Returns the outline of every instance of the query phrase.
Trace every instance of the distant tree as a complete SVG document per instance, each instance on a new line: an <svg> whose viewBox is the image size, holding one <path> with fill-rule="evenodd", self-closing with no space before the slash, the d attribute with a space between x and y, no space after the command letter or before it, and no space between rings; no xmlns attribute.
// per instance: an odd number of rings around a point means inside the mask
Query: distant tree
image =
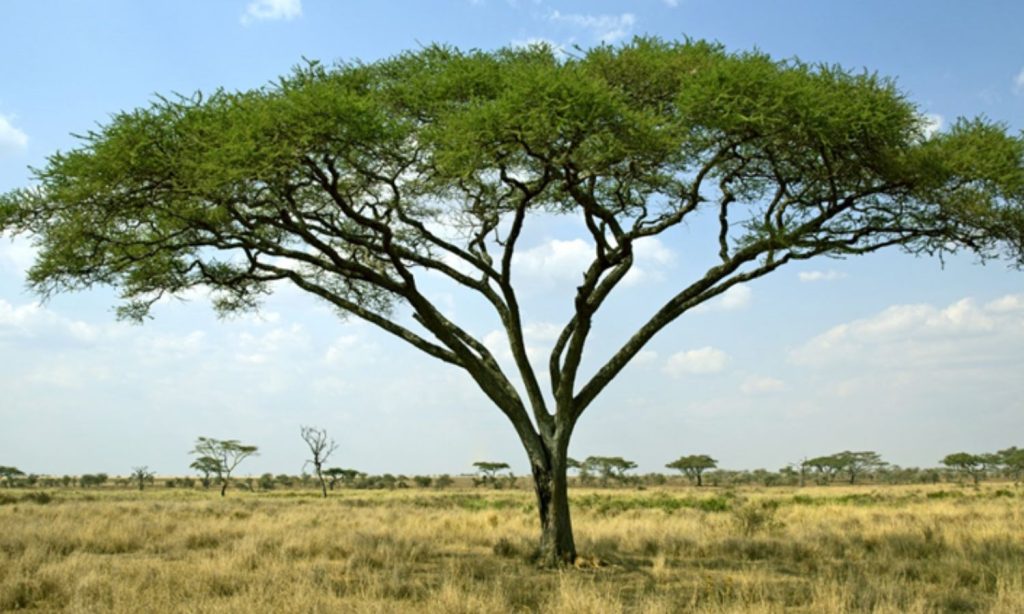
<svg viewBox="0 0 1024 614"><path fill-rule="evenodd" d="M4 485L9 488L14 485L15 480L25 475L25 473L16 467L10 466L0 466L0 478L3 478Z"/></svg>
<svg viewBox="0 0 1024 614"><path fill-rule="evenodd" d="M204 488L209 488L211 481L211 476L216 475L220 468L220 462L215 458L206 456L202 456L191 462L190 467L199 473L202 484Z"/></svg>
<svg viewBox="0 0 1024 614"><path fill-rule="evenodd" d="M329 478L328 485L329 490L334 490L336 484L341 483L347 487L351 487L355 486L357 480L361 477L365 477L365 474L357 470L335 467L324 470L324 475Z"/></svg>
<svg viewBox="0 0 1024 614"><path fill-rule="evenodd" d="M242 444L236 440L219 440L200 436L190 454L198 456L197 461L203 461L201 466L211 469L211 473L216 475L221 485L220 495L225 496L231 474L244 459L257 454L258 450L256 446Z"/></svg>
<svg viewBox="0 0 1024 614"><path fill-rule="evenodd" d="M450 475L446 474L442 474L434 480L434 488L439 489L444 489L450 487L454 482Z"/></svg>
<svg viewBox="0 0 1024 614"><path fill-rule="evenodd" d="M985 456L963 452L948 454L940 462L944 465L961 473L971 477L975 485L978 485L981 479L985 475L985 470L990 461Z"/></svg>
<svg viewBox="0 0 1024 614"><path fill-rule="evenodd" d="M477 468L479 477L473 480L475 485L490 485L492 488L499 489L505 485L514 486L515 478L512 473L508 464L503 462L497 462L479 461L472 464ZM508 474L503 477L498 475L498 471L508 470Z"/></svg>
<svg viewBox="0 0 1024 614"><path fill-rule="evenodd" d="M84 488L95 486L100 486L108 481L108 475L104 473L99 473L95 474L84 474L79 477L79 485Z"/></svg>
<svg viewBox="0 0 1024 614"><path fill-rule="evenodd" d="M666 465L667 468L676 469L694 480L698 487L702 486L702 474L707 470L717 468L717 461L708 455L700 454L702 455L694 455L684 456Z"/></svg>
<svg viewBox="0 0 1024 614"><path fill-rule="evenodd" d="M833 455L829 455L810 458L805 460L803 465L814 470L819 477L819 482L830 483L836 475L842 468L837 458Z"/></svg>
<svg viewBox="0 0 1024 614"><path fill-rule="evenodd" d="M846 472L850 484L855 484L858 477L867 472L882 467L886 465L878 453L870 451L844 451L835 454L808 459L802 462L802 466L811 467L821 475L826 483L830 483L838 474Z"/></svg>
<svg viewBox="0 0 1024 614"><path fill-rule="evenodd" d="M856 452L848 451L844 451L834 455L841 470L846 472L849 480L849 484L855 484L857 478L863 474L885 466L887 463L881 459L880 455L876 452L870 451L862 451Z"/></svg>
<svg viewBox="0 0 1024 614"><path fill-rule="evenodd" d="M154 474L148 470L148 466L142 466L140 467L134 467L130 476L131 480L137 483L138 488L140 491L144 490L144 485L147 483L152 483L154 479Z"/></svg>
<svg viewBox="0 0 1024 614"><path fill-rule="evenodd" d="M601 479L601 486L607 486L611 479L622 484L629 481L630 477L625 473L638 467L635 462L619 457L589 456L583 461L583 465L588 472L599 474Z"/></svg>
<svg viewBox="0 0 1024 614"><path fill-rule="evenodd" d="M1019 483L1024 475L1024 449L1019 449L1015 446L996 452L999 465L1013 478L1015 482Z"/></svg>
<svg viewBox="0 0 1024 614"><path fill-rule="evenodd" d="M587 486L591 482L592 476L586 464L571 457L567 457L566 464L567 470L573 470L577 471L577 475L580 485Z"/></svg>
<svg viewBox="0 0 1024 614"><path fill-rule="evenodd" d="M275 487L275 481L274 477L272 473L267 472L261 475L258 480L258 484L261 490L273 490Z"/></svg>
<svg viewBox="0 0 1024 614"><path fill-rule="evenodd" d="M337 448L337 444L333 439L329 439L326 430L307 426L302 426L300 430L302 438L309 448L312 458L305 463L312 464L324 498L327 498L327 487L323 472L323 465Z"/></svg>

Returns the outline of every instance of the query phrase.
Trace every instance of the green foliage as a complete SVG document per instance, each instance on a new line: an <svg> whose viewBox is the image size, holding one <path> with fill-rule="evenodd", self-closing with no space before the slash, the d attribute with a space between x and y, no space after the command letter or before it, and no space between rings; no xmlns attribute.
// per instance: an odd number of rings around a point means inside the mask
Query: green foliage
<svg viewBox="0 0 1024 614"><path fill-rule="evenodd" d="M13 486L16 480L21 477L25 476L24 472L17 468L12 466L0 466L0 476L3 480L3 484L7 487Z"/></svg>
<svg viewBox="0 0 1024 614"><path fill-rule="evenodd" d="M148 470L148 467L143 466L141 467L134 467L129 479L133 481L137 484L139 491L144 490L145 484L154 482L154 474Z"/></svg>
<svg viewBox="0 0 1024 614"><path fill-rule="evenodd" d="M79 477L79 485L84 488L102 485L108 481L108 475L104 473L98 473L96 474L84 474Z"/></svg>
<svg viewBox="0 0 1024 614"><path fill-rule="evenodd" d="M515 486L516 478L512 473L508 464L503 462L478 461L473 463L473 466L477 468L478 476L473 481L475 486L490 486L495 489L500 489L506 487L511 488ZM505 476L498 475L498 472L504 470L509 472Z"/></svg>
<svg viewBox="0 0 1024 614"><path fill-rule="evenodd" d="M625 473L638 467L635 462L619 457L589 456L582 462L581 477L585 471L588 475L597 473L600 477L600 485L607 486L611 480L621 484L625 484L631 481L633 477Z"/></svg>
<svg viewBox="0 0 1024 614"><path fill-rule="evenodd" d="M695 481L698 486L702 486L702 474L707 470L717 468L717 461L709 456L703 455L695 455L683 456L673 462L666 464L666 468L674 469L678 470Z"/></svg>
<svg viewBox="0 0 1024 614"><path fill-rule="evenodd" d="M880 469L888 464L876 452L868 451L855 452L849 451L844 451L832 455L812 458L803 461L802 466L814 469L823 479L826 483L831 482L836 475L843 472L847 473L850 484L854 484L857 478L866 472Z"/></svg>
<svg viewBox="0 0 1024 614"><path fill-rule="evenodd" d="M513 424L534 466L550 474L554 432L568 432L591 403L654 336L676 318L734 286L768 274L789 262L864 254L894 245L917 255L969 250L983 260L1000 256L1024 266L1024 138L986 119L961 119L938 135L926 136L923 115L888 78L834 66L775 60L761 52L731 53L709 42L637 38L623 46L600 46L562 59L546 46L466 51L435 45L370 63L304 64L272 85L257 89L158 98L146 107L115 114L70 151L54 153L35 173L35 186L0 195L0 234L31 234L39 250L28 281L41 296L107 284L120 291L120 316L140 321L159 298L202 285L212 290L214 307L223 314L256 308L275 282L285 281L331 304L341 315L359 317L430 355L465 370ZM549 356L550 395L545 396L526 352L512 267L520 229L537 214L573 215L589 233L595 256L575 289L571 315ZM636 243L703 217L718 220L715 263L668 298L585 382L578 369L598 311L633 266ZM451 319L418 289L423 275L438 275L486 300L504 326L520 381L514 383L483 342ZM816 466L829 479L843 467L852 482L873 463L872 458ZM223 466L214 473L227 486L222 454L197 445L196 456L213 458ZM597 467L603 481L624 479L624 469ZM406 328L394 307L407 307L420 329Z"/></svg>
<svg viewBox="0 0 1024 614"><path fill-rule="evenodd" d="M190 454L198 456L190 466L202 474L204 487L208 487L210 475L215 475L221 485L221 495L224 496L232 473L244 459L257 454L258 448L254 446L243 444L236 440L219 440L200 436Z"/></svg>
<svg viewBox="0 0 1024 614"><path fill-rule="evenodd" d="M946 455L940 462L947 467L954 469L972 478L974 484L978 484L981 479L984 475L987 467L998 462L998 455L978 454L972 454L964 452L959 452Z"/></svg>

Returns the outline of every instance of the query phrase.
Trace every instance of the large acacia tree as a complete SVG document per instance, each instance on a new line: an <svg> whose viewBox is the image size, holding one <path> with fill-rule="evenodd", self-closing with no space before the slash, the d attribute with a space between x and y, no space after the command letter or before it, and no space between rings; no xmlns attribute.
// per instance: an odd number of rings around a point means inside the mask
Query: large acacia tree
<svg viewBox="0 0 1024 614"><path fill-rule="evenodd" d="M216 308L226 312L254 308L276 282L287 282L465 372L511 423L527 453L535 484L545 560L554 563L575 558L566 487L567 448L576 422L610 382L656 334L687 311L735 286L772 272L792 261L863 254L890 246L931 254L966 248L985 258L1006 255L1019 265L1024 257L1024 139L985 119L963 120L932 136L920 112L888 79L831 66L774 60L761 53L731 53L710 42L638 39L619 47L604 46L562 58L545 46L466 52L435 46L372 63L308 64L260 90L156 99L150 106L116 114L71 151L54 154L36 173L37 186L7 194L0 203L0 228L32 235L40 251L28 279L43 296L102 284L121 289L121 316L142 319L157 299L202 285L212 289ZM579 370L596 315L634 265L637 242L667 233L699 217L714 226L712 265L651 311L625 344L599 360L593 373ZM554 214L577 217L589 235L593 259L576 281L571 310L544 369L535 369L528 356L513 257L528 222ZM422 282L441 276L487 303L505 331L513 360L505 369L480 338L431 302Z"/></svg>

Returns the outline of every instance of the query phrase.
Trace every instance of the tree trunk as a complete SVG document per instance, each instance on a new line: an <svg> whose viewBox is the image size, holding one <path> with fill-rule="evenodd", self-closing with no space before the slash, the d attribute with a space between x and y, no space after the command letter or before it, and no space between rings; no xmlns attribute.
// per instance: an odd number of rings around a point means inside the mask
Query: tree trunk
<svg viewBox="0 0 1024 614"><path fill-rule="evenodd" d="M222 485L221 489L220 494L223 498L225 496L226 490L228 483L227 479L223 479L225 480L222 480Z"/></svg>
<svg viewBox="0 0 1024 614"><path fill-rule="evenodd" d="M696 475L697 487L702 487L702 476L700 472L699 471Z"/></svg>
<svg viewBox="0 0 1024 614"><path fill-rule="evenodd" d="M545 445L545 458L532 458L531 463L537 500L541 530L539 561L542 566L554 567L575 563L576 553L569 507L566 456L567 444L555 450L551 450Z"/></svg>

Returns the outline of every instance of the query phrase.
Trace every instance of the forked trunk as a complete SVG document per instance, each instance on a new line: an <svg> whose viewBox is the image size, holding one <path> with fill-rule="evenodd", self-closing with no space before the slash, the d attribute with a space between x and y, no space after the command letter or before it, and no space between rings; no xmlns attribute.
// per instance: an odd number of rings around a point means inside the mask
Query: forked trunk
<svg viewBox="0 0 1024 614"><path fill-rule="evenodd" d="M532 469L541 527L541 535L539 547L539 561L542 566L554 567L575 563L576 553L571 521L567 489L566 452L562 450L546 450L546 458L531 459Z"/></svg>

